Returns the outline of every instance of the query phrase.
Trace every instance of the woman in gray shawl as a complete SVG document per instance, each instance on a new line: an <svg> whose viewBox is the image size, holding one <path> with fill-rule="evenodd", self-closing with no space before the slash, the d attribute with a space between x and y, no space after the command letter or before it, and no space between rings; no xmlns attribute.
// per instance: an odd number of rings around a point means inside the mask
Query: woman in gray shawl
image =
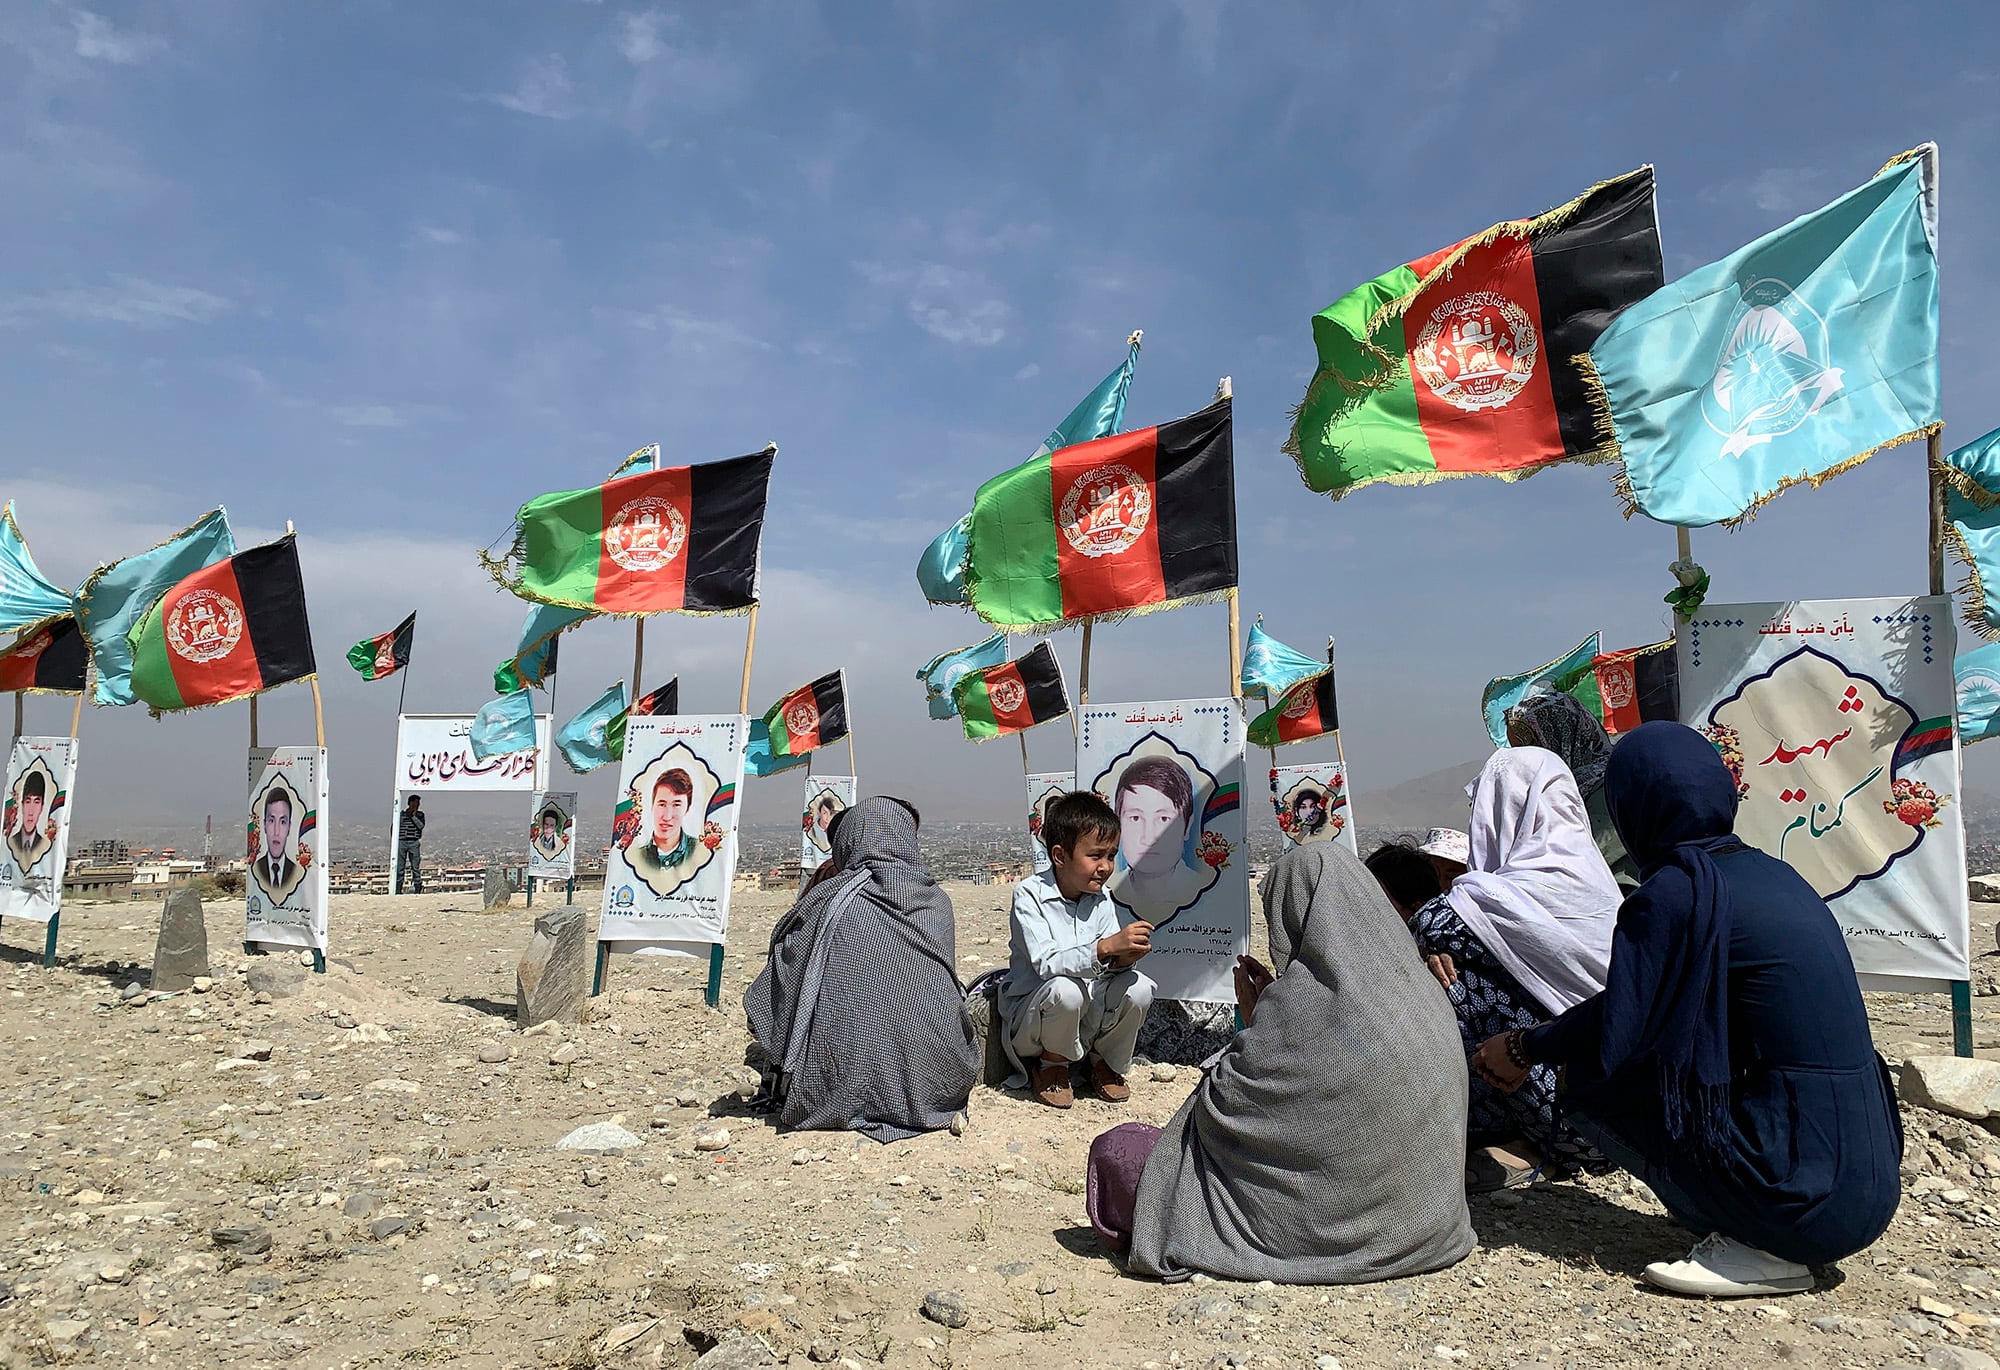
<svg viewBox="0 0 2000 1370"><path fill-rule="evenodd" d="M1201 1271L1221 1278L1337 1285L1385 1280L1446 1268L1463 1258L1475 1243L1462 1185L1467 1101L1465 1061L1453 1013L1439 985L1411 950L1404 924L1359 861L1337 842L1302 846L1278 861L1264 883L1264 902L1277 978L1245 958L1247 1024L1157 1139L1140 1179L1132 1212L1129 1269L1173 1281ZM1101 1177L1093 1170L1093 1215Z"/></svg>
<svg viewBox="0 0 2000 1370"><path fill-rule="evenodd" d="M838 874L812 887L773 929L768 963L745 996L748 1022L776 1070L780 1126L790 1129L849 1129L884 1143L945 1127L966 1104L980 1066L980 1054L960 1015L965 992L956 977L953 905L921 861L913 811L893 798L867 798L846 811L832 837L829 854Z"/></svg>

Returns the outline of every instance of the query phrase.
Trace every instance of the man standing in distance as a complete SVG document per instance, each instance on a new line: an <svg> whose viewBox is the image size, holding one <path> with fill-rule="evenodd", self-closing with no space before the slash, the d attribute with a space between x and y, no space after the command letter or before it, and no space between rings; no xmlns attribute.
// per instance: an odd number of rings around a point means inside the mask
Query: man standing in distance
<svg viewBox="0 0 2000 1370"><path fill-rule="evenodd" d="M411 795L398 819L398 843L399 853L394 885L395 893L400 894L405 891L405 872L408 872L409 892L419 894L423 893L421 867L421 843L427 816L420 810L420 796Z"/></svg>

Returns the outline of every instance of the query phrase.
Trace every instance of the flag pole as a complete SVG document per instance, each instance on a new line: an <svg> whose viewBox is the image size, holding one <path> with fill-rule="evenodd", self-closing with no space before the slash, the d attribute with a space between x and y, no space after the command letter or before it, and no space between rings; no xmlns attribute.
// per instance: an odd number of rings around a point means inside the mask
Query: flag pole
<svg viewBox="0 0 2000 1370"><path fill-rule="evenodd" d="M1228 593L1228 617L1230 688L1232 695L1240 701L1244 696L1241 680L1241 662L1239 588L1232 586Z"/></svg>
<svg viewBox="0 0 2000 1370"><path fill-rule="evenodd" d="M852 726L851 722L846 737L846 741L849 758L849 766L850 774L858 778L858 771L856 765Z"/></svg>
<svg viewBox="0 0 2000 1370"><path fill-rule="evenodd" d="M1089 689L1092 636L1094 620L1084 622L1082 633L1079 691L1079 704L1087 705L1089 700Z"/></svg>
<svg viewBox="0 0 2000 1370"><path fill-rule="evenodd" d="M250 747L253 751L259 748L259 699L258 695L251 695L249 702L249 711Z"/></svg>
<svg viewBox="0 0 2000 1370"><path fill-rule="evenodd" d="M73 708L70 736L72 740L77 738L79 731L81 713L84 701L84 692L79 690Z"/></svg>
<svg viewBox="0 0 2000 1370"><path fill-rule="evenodd" d="M637 617L635 621L635 650L632 678L633 699L638 698L643 689L643 658L645 617Z"/></svg>
<svg viewBox="0 0 2000 1370"><path fill-rule="evenodd" d="M743 665L739 698L739 714L747 715L750 696L751 675L757 626L759 603L753 601L749 609Z"/></svg>
<svg viewBox="0 0 2000 1370"><path fill-rule="evenodd" d="M309 679L313 699L317 748L324 749L326 744L325 739L322 700L317 675Z"/></svg>

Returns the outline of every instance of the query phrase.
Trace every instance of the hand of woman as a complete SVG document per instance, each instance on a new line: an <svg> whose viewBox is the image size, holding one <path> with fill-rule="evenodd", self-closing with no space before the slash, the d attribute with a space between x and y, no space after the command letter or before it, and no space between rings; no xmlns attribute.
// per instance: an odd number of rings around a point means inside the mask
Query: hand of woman
<svg viewBox="0 0 2000 1370"><path fill-rule="evenodd" d="M1263 992L1276 980L1272 972L1253 956L1245 955L1239 957L1234 968L1234 980L1238 1011L1247 1025L1252 1019L1256 1005Z"/></svg>
<svg viewBox="0 0 2000 1370"><path fill-rule="evenodd" d="M1424 953L1423 960L1441 986L1448 990L1455 984L1458 978L1454 962L1448 953Z"/></svg>
<svg viewBox="0 0 2000 1370"><path fill-rule="evenodd" d="M1482 1044L1474 1054L1471 1063L1474 1071L1482 1080L1503 1093L1511 1094L1517 1091L1527 1079L1531 1065L1521 1053L1520 1029L1512 1032L1495 1035Z"/></svg>

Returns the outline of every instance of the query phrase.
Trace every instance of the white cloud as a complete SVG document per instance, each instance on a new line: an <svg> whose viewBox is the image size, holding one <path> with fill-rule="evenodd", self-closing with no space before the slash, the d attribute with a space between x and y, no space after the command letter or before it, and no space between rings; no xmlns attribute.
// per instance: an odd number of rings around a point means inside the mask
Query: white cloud
<svg viewBox="0 0 2000 1370"><path fill-rule="evenodd" d="M415 423L452 418L451 410L436 405L393 405L378 403L327 405L325 411L335 422L349 427L372 428L403 428Z"/></svg>
<svg viewBox="0 0 2000 1370"><path fill-rule="evenodd" d="M1018 370L1014 375L1013 379L1017 381L1023 381L1031 379L1039 375L1041 369L1037 363L1029 363Z"/></svg>
<svg viewBox="0 0 2000 1370"><path fill-rule="evenodd" d="M1004 340L1014 312L993 283L981 273L934 262L920 262L910 266L893 266L878 262L855 262L855 270L872 285L904 292L907 314L921 329L951 344L979 347L993 347Z"/></svg>
<svg viewBox="0 0 2000 1370"><path fill-rule="evenodd" d="M671 306L663 306L658 310L632 316L634 326L647 331L667 332L676 346L699 355L705 355L720 348L736 348L774 352L773 345L724 321L702 317Z"/></svg>
<svg viewBox="0 0 2000 1370"><path fill-rule="evenodd" d="M517 113L554 120L564 120L574 117L576 112L572 98L574 91L565 60L557 53L528 61L512 91L485 95L480 99Z"/></svg>
<svg viewBox="0 0 2000 1370"><path fill-rule="evenodd" d="M120 30L104 17L87 10L75 10L70 16L76 30L75 51L81 57L123 65L138 65L166 52L169 48L164 39L154 35L136 34Z"/></svg>
<svg viewBox="0 0 2000 1370"><path fill-rule="evenodd" d="M428 224L420 224L417 230L418 236L428 243L446 246L460 245L466 242L466 236L460 231Z"/></svg>
<svg viewBox="0 0 2000 1370"><path fill-rule="evenodd" d="M200 288L163 284L121 274L100 286L59 289L0 303L0 325L17 325L33 318L54 318L82 322L103 322L150 329L181 323L206 323L233 309L232 301Z"/></svg>
<svg viewBox="0 0 2000 1370"><path fill-rule="evenodd" d="M625 14L619 18L617 44L621 55L634 64L643 64L653 61L669 50L662 38L665 17L655 11L641 14Z"/></svg>

